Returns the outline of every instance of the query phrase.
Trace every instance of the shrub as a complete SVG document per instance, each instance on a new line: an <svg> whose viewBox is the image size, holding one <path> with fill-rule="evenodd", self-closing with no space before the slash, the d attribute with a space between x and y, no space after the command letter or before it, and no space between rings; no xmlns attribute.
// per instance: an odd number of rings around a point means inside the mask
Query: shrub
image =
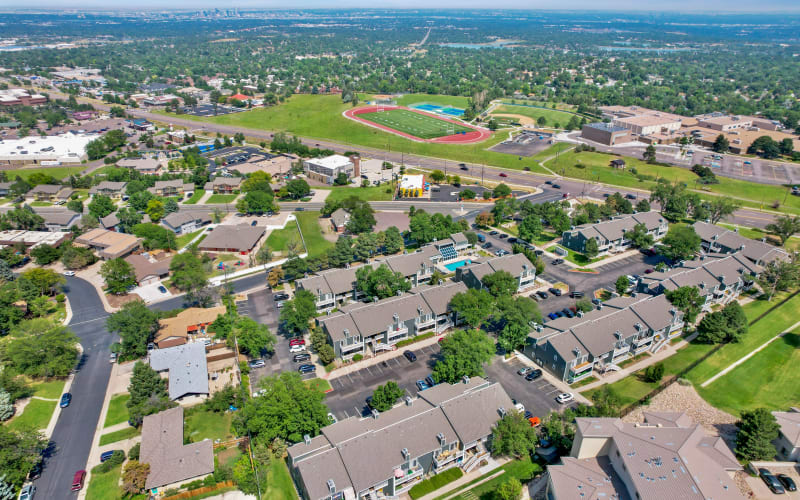
<svg viewBox="0 0 800 500"><path fill-rule="evenodd" d="M424 334L423 334L407 339L397 342L396 345L398 348L402 347L433 337L437 332L429 332Z"/></svg>
<svg viewBox="0 0 800 500"><path fill-rule="evenodd" d="M662 362L657 364L649 366L645 369L644 376L645 381L652 383L659 383L664 374L665 368Z"/></svg>
<svg viewBox="0 0 800 500"><path fill-rule="evenodd" d="M354 363L355 362L361 361L363 359L363 355L359 353L359 354L354 355L352 359L353 359Z"/></svg>
<svg viewBox="0 0 800 500"><path fill-rule="evenodd" d="M94 468L93 472L99 473L103 473L108 472L114 468L122 464L125 460L125 455L124 451L120 450L114 450L111 457L107 460Z"/></svg>
<svg viewBox="0 0 800 500"><path fill-rule="evenodd" d="M58 303L64 303L66 299L66 298L65 294L61 293L63 294L57 294L55 298Z"/></svg>
<svg viewBox="0 0 800 500"><path fill-rule="evenodd" d="M136 443L136 444L132 446L128 453L128 458L131 460L138 460L140 455L140 443Z"/></svg>

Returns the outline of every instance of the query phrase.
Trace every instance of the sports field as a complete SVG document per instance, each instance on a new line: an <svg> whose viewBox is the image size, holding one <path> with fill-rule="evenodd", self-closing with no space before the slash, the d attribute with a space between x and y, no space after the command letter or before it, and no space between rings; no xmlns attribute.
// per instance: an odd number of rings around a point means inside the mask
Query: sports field
<svg viewBox="0 0 800 500"><path fill-rule="evenodd" d="M423 139L430 139L457 134L463 132L471 132L473 129L451 122L442 120L429 115L405 109L392 109L372 112L360 114L359 118Z"/></svg>

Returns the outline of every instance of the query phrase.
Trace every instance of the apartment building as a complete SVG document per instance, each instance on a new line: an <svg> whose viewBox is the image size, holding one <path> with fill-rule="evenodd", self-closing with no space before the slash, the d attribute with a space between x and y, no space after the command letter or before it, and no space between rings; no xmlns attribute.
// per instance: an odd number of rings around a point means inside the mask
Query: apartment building
<svg viewBox="0 0 800 500"><path fill-rule="evenodd" d="M701 255L697 260L682 262L679 266L664 272L654 272L641 277L635 287L640 291L656 295L685 286L692 286L697 288L701 297L705 299L702 309L709 312L714 305L724 305L738 298L739 294L751 288L763 268L749 260L739 252L730 255L718 254Z"/></svg>
<svg viewBox="0 0 800 500"><path fill-rule="evenodd" d="M163 166L159 160L148 158L127 158L118 161L116 166L132 169L144 175L156 175L160 174Z"/></svg>
<svg viewBox="0 0 800 500"><path fill-rule="evenodd" d="M184 183L184 181L180 179L173 179L175 180L160 181L156 181L154 186L147 189L153 194L164 197L177 196L182 197L188 193L192 193L195 187L193 183Z"/></svg>
<svg viewBox="0 0 800 500"><path fill-rule="evenodd" d="M366 267L374 269L385 263L373 262L362 266L331 270L296 281L297 290L306 290L314 294L316 298L316 306L318 311L328 310L350 302L358 301L364 298L364 294L357 289L356 282L356 270Z"/></svg>
<svg viewBox="0 0 800 500"><path fill-rule="evenodd" d="M103 181L89 189L89 195L95 195L100 194L113 199L121 199L127 185L127 182L119 182Z"/></svg>
<svg viewBox="0 0 800 500"><path fill-rule="evenodd" d="M777 411L772 412L779 426L779 432L778 437L774 442L778 454L778 458L785 461L789 461L800 462L800 409L793 407L789 411L785 412Z"/></svg>
<svg viewBox="0 0 800 500"><path fill-rule="evenodd" d="M508 411L514 411L513 402L499 383L492 383L474 376L456 384L440 384L419 393L416 399L406 397L405 402L384 413L373 411L372 416L366 418L350 417L323 428L317 437L304 436L304 440L288 449L290 471L304 500L374 499L397 498L431 474L436 474L453 467L460 467L467 472L476 467L484 457L488 457L487 445L493 426Z"/></svg>
<svg viewBox="0 0 800 500"><path fill-rule="evenodd" d="M790 260L791 256L785 250L766 243L764 239L760 241L744 237L735 230L731 230L702 221L698 221L693 224L694 231L701 237L703 250L707 252L728 254L739 252L754 263L760 266L764 266L775 260Z"/></svg>
<svg viewBox="0 0 800 500"><path fill-rule="evenodd" d="M644 224L648 234L653 236L654 241L659 241L666 235L669 227L668 221L657 211L650 211L614 218L610 220L592 224L584 224L563 232L561 244L567 248L580 253L584 252L586 243L590 239L595 239L597 243L600 254L621 252L630 249L632 243L625 234L631 232L637 224Z"/></svg>
<svg viewBox="0 0 800 500"><path fill-rule="evenodd" d="M526 355L560 379L570 384L592 375L595 370L601 373L609 369L614 369L622 361L646 351L656 352L671 339L679 335L684 324L683 313L669 303L664 295L652 296L635 294L630 297L619 297L599 304L597 308L585 313L581 312L574 318L559 318L537 327L529 336L525 351Z"/></svg>
<svg viewBox="0 0 800 500"><path fill-rule="evenodd" d="M616 418L575 418L575 437L569 457L562 457L562 465L548 465L547 496L549 500L570 500L579 498L587 500L676 498L697 500L716 499L743 499L733 479L734 474L743 469L722 437L709 435L685 413L645 411L643 423L628 423Z"/></svg>
<svg viewBox="0 0 800 500"><path fill-rule="evenodd" d="M310 159L304 161L304 170L309 179L332 185L338 176L343 173L350 179L360 176L360 168L356 167L359 160L357 157L350 158L340 155L332 155L327 157Z"/></svg>
<svg viewBox="0 0 800 500"><path fill-rule="evenodd" d="M468 287L480 289L484 287L482 280L485 276L492 274L499 271L505 271L512 275L517 281L517 288L516 292L518 293L535 286L536 268L523 254L508 254L485 261L464 266L456 269L455 280L464 282Z"/></svg>
<svg viewBox="0 0 800 500"><path fill-rule="evenodd" d="M374 353L390 349L400 341L425 333L432 332L440 333L457 324L459 320L449 308L449 303L453 296L466 291L467 287L462 283L451 283L446 285L423 287L397 297L393 297L370 303L357 303L343 306L340 313L318 318L318 323L330 339L336 356L340 358L350 358L357 354Z"/></svg>
<svg viewBox="0 0 800 500"><path fill-rule="evenodd" d="M243 178L239 177L216 177L211 181L206 183L203 189L207 192L226 194L230 194L239 191Z"/></svg>

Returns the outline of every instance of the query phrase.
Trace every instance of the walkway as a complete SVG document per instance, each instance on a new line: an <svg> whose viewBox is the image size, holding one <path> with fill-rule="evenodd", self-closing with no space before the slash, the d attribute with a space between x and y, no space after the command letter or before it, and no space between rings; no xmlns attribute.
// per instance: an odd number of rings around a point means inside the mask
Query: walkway
<svg viewBox="0 0 800 500"><path fill-rule="evenodd" d="M510 461L507 459L495 459L487 457L489 465L478 468L464 475L458 479L448 484L444 487L434 491L420 498L419 500L432 500L449 493L453 492L442 500L447 500L462 493L458 491L460 488L499 467ZM505 472L504 470L500 470L476 483L470 486L470 489L492 479Z"/></svg>
<svg viewBox="0 0 800 500"><path fill-rule="evenodd" d="M568 152L575 148L574 147L570 147L566 149L548 157L540 161L539 160L539 165L544 169L549 172L554 176L559 178L562 177L553 171L548 168L545 164L547 162L558 157L561 154L567 153Z"/></svg>
<svg viewBox="0 0 800 500"><path fill-rule="evenodd" d="M773 337L746 355L733 363L712 377L701 384L701 388L707 386L719 378L725 375L746 361L765 348L774 341L789 332L800 326L800 320L785 331Z"/></svg>

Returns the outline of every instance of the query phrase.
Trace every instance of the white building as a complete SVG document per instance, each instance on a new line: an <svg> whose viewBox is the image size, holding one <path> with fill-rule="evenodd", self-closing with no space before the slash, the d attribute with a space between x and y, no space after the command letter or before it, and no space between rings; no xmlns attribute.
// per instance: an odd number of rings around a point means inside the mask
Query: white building
<svg viewBox="0 0 800 500"><path fill-rule="evenodd" d="M341 173L345 173L349 179L360 174L354 164L358 161L341 155L333 155L323 158L315 158L304 161L304 168L307 176L311 179L329 184L333 184L337 177Z"/></svg>
<svg viewBox="0 0 800 500"><path fill-rule="evenodd" d="M80 134L66 133L61 135L41 137L33 136L11 140L0 140L0 165L44 164L42 165L78 164L82 161L87 159L86 148L89 142L100 137L94 134Z"/></svg>
<svg viewBox="0 0 800 500"><path fill-rule="evenodd" d="M401 189L417 189L422 190L424 187L424 175L419 174L417 175L404 175L401 179L399 185Z"/></svg>

